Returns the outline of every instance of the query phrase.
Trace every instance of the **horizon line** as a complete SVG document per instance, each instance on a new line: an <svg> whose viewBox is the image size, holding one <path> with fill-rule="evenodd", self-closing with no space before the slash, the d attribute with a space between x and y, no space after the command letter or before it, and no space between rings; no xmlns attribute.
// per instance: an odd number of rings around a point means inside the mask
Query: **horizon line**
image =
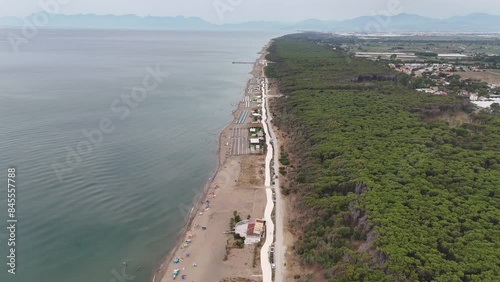
<svg viewBox="0 0 500 282"><path fill-rule="evenodd" d="M456 17L464 17L474 15L479 15L500 16L500 14L494 14L483 12L476 12L460 15L454 15L449 17L443 18L437 18L411 13L401 13L394 15L375 14L373 15L362 15L351 18L341 19L330 19L310 18L306 18L298 20L292 21L266 20L250 20L238 22L231 22L220 24L217 23L199 16L188 16L184 15L166 16L145 15L131 14L107 14L89 13L67 14L63 14L59 13L57 14L51 13L41 10L42 11L35 12L25 16L0 16L0 18L12 18L23 19L38 13L45 13L56 16L84 16L119 17L132 16L143 19L146 18L173 18L196 19L202 20L208 23L216 25L228 25L249 23L254 22L269 23L292 24L303 22L303 21L316 20L324 22L333 21L339 22L353 20L365 17L375 17L379 16L390 17L394 17L403 15L416 16L430 19L439 20L443 20L450 19Z"/></svg>

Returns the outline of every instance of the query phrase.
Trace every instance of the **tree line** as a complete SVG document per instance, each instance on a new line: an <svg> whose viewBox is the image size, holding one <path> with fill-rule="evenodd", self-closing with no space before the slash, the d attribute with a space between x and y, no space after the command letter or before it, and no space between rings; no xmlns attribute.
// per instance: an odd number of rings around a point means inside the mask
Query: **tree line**
<svg viewBox="0 0 500 282"><path fill-rule="evenodd" d="M500 117L496 114L476 111L465 99L454 96L436 96L415 92L407 86L409 80L354 82L350 78L365 74L393 74L392 70L380 63L352 57L343 52L317 43L317 35L304 34L287 36L276 39L270 47L267 59L273 62L266 69L266 73L284 95L272 104L273 123L287 135L290 165L287 170L290 185L286 189L297 196L296 205L301 215L290 222L298 230L295 250L305 264L319 265L325 278L331 281L500 281Z"/></svg>

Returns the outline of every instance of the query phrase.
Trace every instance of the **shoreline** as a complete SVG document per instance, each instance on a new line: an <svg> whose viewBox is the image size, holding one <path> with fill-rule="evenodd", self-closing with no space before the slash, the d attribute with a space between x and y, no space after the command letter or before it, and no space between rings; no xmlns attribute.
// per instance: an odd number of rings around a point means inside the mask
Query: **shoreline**
<svg viewBox="0 0 500 282"><path fill-rule="evenodd" d="M175 245L176 247L171 250L168 254L164 256L160 263L157 264L153 270L153 274L151 280L153 282L160 282L162 278L166 271L161 271L161 268L168 262L172 261L176 253L179 249L180 243L183 242L184 235L185 235L191 226L194 219L193 212L199 210L202 206L204 201L203 200L207 198L210 185L215 177L219 171L221 165L220 158L220 142L222 134L227 128L231 125L232 121L219 131L217 138L216 144L217 148L217 152L215 153L217 161L216 160L217 164L214 170L209 174L210 176L207 181L204 185L199 196L196 196L193 200L193 205L189 213L185 223L181 229L176 236Z"/></svg>
<svg viewBox="0 0 500 282"><path fill-rule="evenodd" d="M210 189L218 175L222 170L222 166L228 161L229 157L222 153L222 149L224 145L222 141L223 136L234 123L234 119L238 118L234 115L240 110L240 103L238 103L235 109L231 111L231 120L221 129L217 135L216 142L217 149L216 154L217 163L214 170L209 174L210 176L204 185L200 194L193 199L193 205L186 219L186 221L176 237L175 243L175 247L165 255L161 261L156 265L151 276L151 282L161 282L167 274L168 266L174 259L176 253L180 251L182 243L190 230L193 230L193 224L197 214L201 211L205 202L208 198ZM252 68L248 74L252 74L259 65L263 55L262 55L267 49L270 43L268 43L258 52L259 56L252 65ZM245 97L252 80L256 77L253 74L247 81L243 93L243 97Z"/></svg>

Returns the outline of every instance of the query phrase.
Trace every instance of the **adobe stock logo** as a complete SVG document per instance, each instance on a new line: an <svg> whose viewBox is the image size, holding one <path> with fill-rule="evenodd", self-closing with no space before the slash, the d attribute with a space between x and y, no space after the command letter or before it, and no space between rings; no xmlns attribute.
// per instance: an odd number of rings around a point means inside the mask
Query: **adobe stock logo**
<svg viewBox="0 0 500 282"><path fill-rule="evenodd" d="M243 3L243 0L216 0L212 2L212 4L216 13L220 23L224 23L225 19L224 15L228 12L232 12L233 11L239 6Z"/></svg>
<svg viewBox="0 0 500 282"><path fill-rule="evenodd" d="M109 282L122 282L133 281L135 278L135 276L128 274L125 267L123 267L120 274L120 272L119 272L115 269L112 270L111 273L113 277L113 278L110 279Z"/></svg>
<svg viewBox="0 0 500 282"><path fill-rule="evenodd" d="M385 8L378 11L372 11L371 20L367 22L364 26L359 26L354 28L355 33L379 33L390 27L394 16L401 14L405 10L403 5L402 0L387 0ZM348 53L344 53L345 58L347 63L351 63L351 58ZM404 2L410 2L414 0L404 0ZM357 36L354 40L357 42Z"/></svg>
<svg viewBox="0 0 500 282"><path fill-rule="evenodd" d="M40 28L46 27L49 23L51 18L53 18L56 14L60 12L62 6L69 4L73 0L40 0L38 3L39 8L43 11L38 12L34 14L29 17L23 19L23 24L20 34L13 32L8 32L8 40L11 46L15 53L19 53L20 49L19 49L22 44L29 43L38 33Z"/></svg>
<svg viewBox="0 0 500 282"><path fill-rule="evenodd" d="M102 144L106 136L114 132L119 121L124 121L130 116L131 112L139 106L141 102L145 101L153 90L157 89L164 79L170 75L166 72L162 72L158 64L154 70L152 67L146 67L147 74L143 77L141 85L136 86L131 89L130 93L123 93L120 97L113 100L110 105L110 110L112 113L119 114L116 121L106 117L101 118L96 128L90 129L82 129L81 132L85 138L77 143L75 147L69 146L65 147L66 153L63 162L53 162L52 168L59 181L63 181L65 175L80 167L85 157L89 156L94 150Z"/></svg>

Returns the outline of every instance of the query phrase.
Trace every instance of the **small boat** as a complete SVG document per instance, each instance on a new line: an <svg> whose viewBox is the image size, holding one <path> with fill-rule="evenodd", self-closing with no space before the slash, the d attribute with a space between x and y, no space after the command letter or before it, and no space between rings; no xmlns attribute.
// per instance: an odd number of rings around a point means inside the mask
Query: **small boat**
<svg viewBox="0 0 500 282"><path fill-rule="evenodd" d="M176 278L179 274L179 269L175 269L173 272L173 278L175 281Z"/></svg>

